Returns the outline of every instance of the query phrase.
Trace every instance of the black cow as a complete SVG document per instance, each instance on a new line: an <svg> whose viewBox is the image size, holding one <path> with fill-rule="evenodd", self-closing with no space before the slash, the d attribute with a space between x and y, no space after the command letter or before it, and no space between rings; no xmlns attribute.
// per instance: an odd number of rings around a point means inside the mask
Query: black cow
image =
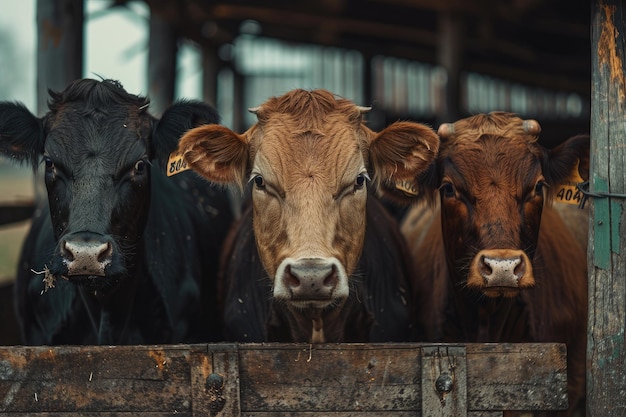
<svg viewBox="0 0 626 417"><path fill-rule="evenodd" d="M50 91L49 113L38 119L19 103L0 102L0 153L20 161L28 161L36 168L41 162L49 197L37 211L22 251L16 282L16 303L23 344L144 344L213 341L221 339L221 327L216 314L215 278L219 251L231 220L231 211L226 193L210 187L190 170L168 178L166 171L169 155L177 149L179 137L187 130L200 124L220 122L217 111L198 101L181 101L168 108L159 120L148 114L148 98L128 94L117 81L82 79L74 82L61 92Z"/></svg>

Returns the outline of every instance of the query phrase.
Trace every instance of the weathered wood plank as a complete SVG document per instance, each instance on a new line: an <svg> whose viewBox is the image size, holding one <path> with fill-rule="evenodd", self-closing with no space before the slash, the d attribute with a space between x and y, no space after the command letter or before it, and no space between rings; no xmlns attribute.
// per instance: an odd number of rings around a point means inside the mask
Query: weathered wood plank
<svg viewBox="0 0 626 417"><path fill-rule="evenodd" d="M191 404L189 348L179 349L171 347L62 347L58 348L40 347L0 348L0 412L98 412L159 412L190 411Z"/></svg>
<svg viewBox="0 0 626 417"><path fill-rule="evenodd" d="M587 347L587 413L589 417L598 416L606 417L623 416L626 409L626 374L623 367L626 362L625 326L626 313L626 200L620 196L593 199L590 208L590 228L588 257L589 279L589 309ZM622 0L594 0L591 7L592 81L590 191L595 193L626 194L626 137L625 120L626 94L626 39L626 8Z"/></svg>
<svg viewBox="0 0 626 417"><path fill-rule="evenodd" d="M262 411L347 411L351 410L374 411L421 411L421 393L420 344L361 345L357 344L312 346L292 345L283 346L250 344L240 346L240 381L243 412ZM473 411L567 409L566 374L566 354L564 344L469 344L467 348L467 395L468 409Z"/></svg>
<svg viewBox="0 0 626 417"><path fill-rule="evenodd" d="M165 415L230 417L239 415L290 416L324 415L336 417L359 416L421 416L422 366L422 350L433 346L418 344L336 344L332 345L276 344L216 344L212 345L80 347L0 347L0 414L19 416L146 416L155 417ZM546 409L563 408L566 386L565 349L561 344L497 345L472 344L467 346L435 345L436 349L458 349L466 355L467 415L471 417L499 417L502 409ZM455 395L449 395L446 400L451 402Z"/></svg>
<svg viewBox="0 0 626 417"><path fill-rule="evenodd" d="M423 414L419 412L408 411L406 412L390 411L386 412L376 411L368 412L364 411L344 412L271 412L260 412L256 411L249 413L244 412L240 415L243 417L318 417L322 416L327 417L408 417L419 417ZM502 417L504 412L493 412L483 411L473 412L471 411L467 413L467 417Z"/></svg>
<svg viewBox="0 0 626 417"><path fill-rule="evenodd" d="M174 413L170 411L164 412L70 412L64 411L62 412L22 412L16 413L12 412L6 413L1 413L2 417L63 417L67 416L76 417L172 417L173 415L176 417L190 417L193 415L189 412L176 412Z"/></svg>
<svg viewBox="0 0 626 417"><path fill-rule="evenodd" d="M533 410L566 409L568 404L567 393L567 379L566 348L564 344L470 344L466 346L468 359L467 368L468 410Z"/></svg>
<svg viewBox="0 0 626 417"><path fill-rule="evenodd" d="M410 345L390 348L379 345L369 345L351 344L347 345L327 345L317 346L289 345L278 348L259 345L244 345L240 350L240 378L242 411L261 411L265 410L288 411L339 411L362 410L380 411L391 410L419 410L420 350Z"/></svg>

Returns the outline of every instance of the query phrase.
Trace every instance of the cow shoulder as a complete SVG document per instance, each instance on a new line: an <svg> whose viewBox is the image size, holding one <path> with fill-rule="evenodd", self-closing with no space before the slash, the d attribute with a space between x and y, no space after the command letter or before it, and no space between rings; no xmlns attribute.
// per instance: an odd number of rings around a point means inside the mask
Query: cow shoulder
<svg viewBox="0 0 626 417"><path fill-rule="evenodd" d="M225 327L225 340L229 341L252 342L262 342L270 340L277 340L268 338L268 331L275 332L277 326L282 328L286 324L278 325L274 316L271 311L269 302L272 296L272 288L271 281L260 263L252 225L252 204L247 204L240 218L234 223L224 244L221 256L219 282L218 300ZM289 333L287 329L282 329L282 333ZM280 340L290 340L282 337Z"/></svg>
<svg viewBox="0 0 626 417"><path fill-rule="evenodd" d="M33 115L23 104L11 102L0 102L0 154L4 155L21 162L28 162L35 166L43 150L44 140L44 132L42 120Z"/></svg>
<svg viewBox="0 0 626 417"><path fill-rule="evenodd" d="M442 341L441 330L444 326L446 306L448 299L450 282L445 255L441 225L441 215L439 205L420 204L411 207L401 224L401 231L409 243L410 257L414 261L415 273L411 282L413 301L417 309L417 328L427 341Z"/></svg>
<svg viewBox="0 0 626 417"><path fill-rule="evenodd" d="M587 271L586 254L583 247L570 228L565 222L559 212L553 207L547 206L543 211L537 250L539 258L537 261L544 273L540 275L543 282L538 282L542 291L536 293L544 297L544 303L539 304L547 309L546 314L550 315L553 320L560 320L564 327L580 319L579 315L586 311L587 299ZM554 277L561 277L557 281ZM562 290L567 287L567 291Z"/></svg>
<svg viewBox="0 0 626 417"><path fill-rule="evenodd" d="M415 319L416 315L410 295L412 291L411 280L415 274L407 243L401 233L399 225L382 204L374 195L368 195L366 211L367 218L365 240L358 267L354 275L359 279L363 279L364 287L357 284L357 288L362 288L363 293L358 296L364 298L367 314L371 315L374 319L369 336L369 341L409 341L415 337Z"/></svg>

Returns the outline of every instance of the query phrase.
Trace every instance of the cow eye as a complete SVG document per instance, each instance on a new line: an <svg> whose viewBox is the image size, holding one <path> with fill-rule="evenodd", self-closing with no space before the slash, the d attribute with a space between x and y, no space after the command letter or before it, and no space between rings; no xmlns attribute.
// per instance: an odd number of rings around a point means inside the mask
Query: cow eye
<svg viewBox="0 0 626 417"><path fill-rule="evenodd" d="M535 185L535 193L538 195L543 195L543 190L546 185L547 184L543 181L538 181Z"/></svg>
<svg viewBox="0 0 626 417"><path fill-rule="evenodd" d="M443 196L447 198L450 198L455 196L455 190L454 186L450 183L443 183L440 188L440 190Z"/></svg>
<svg viewBox="0 0 626 417"><path fill-rule="evenodd" d="M265 188L265 182L262 176L260 175L256 175L253 180L255 184L258 188L263 189Z"/></svg>
<svg viewBox="0 0 626 417"><path fill-rule="evenodd" d="M363 188L366 182L367 176L364 174L359 174L356 179L355 182L355 191Z"/></svg>
<svg viewBox="0 0 626 417"><path fill-rule="evenodd" d="M47 171L51 171L53 170L55 166L54 163L51 158L47 157L44 157L44 164Z"/></svg>
<svg viewBox="0 0 626 417"><path fill-rule="evenodd" d="M139 160L135 163L134 170L136 174L141 174L145 172L146 164L147 163L143 160Z"/></svg>

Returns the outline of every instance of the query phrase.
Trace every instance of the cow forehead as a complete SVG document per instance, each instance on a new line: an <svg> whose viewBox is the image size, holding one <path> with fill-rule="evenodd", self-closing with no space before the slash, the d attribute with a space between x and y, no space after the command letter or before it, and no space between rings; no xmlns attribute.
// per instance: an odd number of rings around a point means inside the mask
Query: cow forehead
<svg viewBox="0 0 626 417"><path fill-rule="evenodd" d="M256 137L255 152L253 156L253 171L273 176L275 180L287 184L296 182L303 178L316 178L332 188L338 186L346 176L348 181L353 181L355 176L365 169L364 143L358 128L340 117L327 119L326 123L316 125L294 119L288 120L279 120L284 118L278 117L274 120L270 119L264 123L261 134Z"/></svg>
<svg viewBox="0 0 626 417"><path fill-rule="evenodd" d="M130 109L125 106L116 106L110 109L87 112L81 109L80 103L72 103L62 107L47 122L47 133L44 147L46 153L55 159L61 161L67 166L77 167L87 161L97 160L103 163L98 166L108 166L114 169L119 169L145 156L148 152L147 136L150 122L147 116L143 117L132 113ZM114 164L107 164L106 161L112 161Z"/></svg>
<svg viewBox="0 0 626 417"><path fill-rule="evenodd" d="M476 192L491 184L502 185L519 192L530 183L534 183L541 172L541 151L537 143L530 143L523 137L519 135L504 136L491 134L482 134L478 135L460 135L451 140L442 143L439 159L442 167L442 175L450 177L460 177L467 188Z"/></svg>

